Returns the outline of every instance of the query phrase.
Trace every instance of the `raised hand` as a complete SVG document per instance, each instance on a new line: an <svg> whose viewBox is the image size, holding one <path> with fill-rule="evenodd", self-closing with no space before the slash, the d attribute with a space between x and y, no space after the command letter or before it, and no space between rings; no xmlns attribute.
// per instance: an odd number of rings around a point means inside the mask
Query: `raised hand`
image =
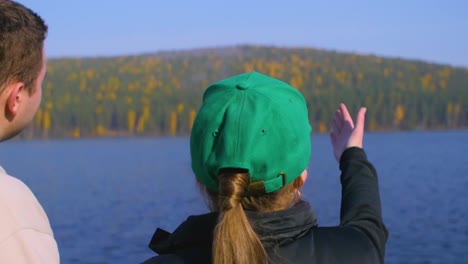
<svg viewBox="0 0 468 264"><path fill-rule="evenodd" d="M365 119L365 114L367 109L363 107L359 109L356 118L356 124L354 124L353 120L344 104L340 104L339 108L336 112L331 125L332 129L330 136L333 148L334 156L339 163L341 156L346 149L352 147L357 147L362 148L363 144L364 127Z"/></svg>

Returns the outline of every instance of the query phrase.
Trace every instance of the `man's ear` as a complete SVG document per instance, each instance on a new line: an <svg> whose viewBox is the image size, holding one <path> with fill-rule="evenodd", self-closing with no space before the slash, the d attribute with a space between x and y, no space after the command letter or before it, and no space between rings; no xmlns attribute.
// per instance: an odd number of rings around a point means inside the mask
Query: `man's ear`
<svg viewBox="0 0 468 264"><path fill-rule="evenodd" d="M14 82L7 86L5 90L7 94L5 109L5 114L7 119L10 121L17 115L22 100L21 96L22 96L21 92L24 87L24 83L22 82Z"/></svg>
<svg viewBox="0 0 468 264"><path fill-rule="evenodd" d="M298 189L302 187L306 181L308 176L308 173L307 169L303 171L299 177L295 179L293 185L294 183L294 188Z"/></svg>

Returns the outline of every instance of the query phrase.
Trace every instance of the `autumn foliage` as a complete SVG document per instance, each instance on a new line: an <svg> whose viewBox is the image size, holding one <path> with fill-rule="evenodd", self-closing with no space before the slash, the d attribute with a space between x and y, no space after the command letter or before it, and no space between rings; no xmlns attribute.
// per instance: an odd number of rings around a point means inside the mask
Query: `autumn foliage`
<svg viewBox="0 0 468 264"><path fill-rule="evenodd" d="M314 132L328 132L329 121L340 101L346 103L354 113L360 105L368 108L367 129L371 131L429 129L455 129L468 127L468 69L393 58L383 58L375 56L340 53L309 48L286 48L247 46L157 53L152 54L106 58L80 58L54 59L48 61L48 76L43 85L44 93L43 103L29 132L23 134L32 137L147 136L167 136L188 135L201 102L204 89L212 82L232 75L255 70L286 81L302 92L308 102L310 119Z"/></svg>

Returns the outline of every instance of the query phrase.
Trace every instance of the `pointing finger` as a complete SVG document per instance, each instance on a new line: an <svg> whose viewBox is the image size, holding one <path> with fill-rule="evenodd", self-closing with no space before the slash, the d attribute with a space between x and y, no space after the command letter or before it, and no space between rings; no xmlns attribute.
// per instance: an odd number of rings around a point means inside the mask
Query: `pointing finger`
<svg viewBox="0 0 468 264"><path fill-rule="evenodd" d="M347 108L345 104L341 103L340 106L340 110L342 114L344 120L348 120L351 119L352 121L352 119Z"/></svg>
<svg viewBox="0 0 468 264"><path fill-rule="evenodd" d="M367 108L362 107L358 112L356 118L356 122L355 129L357 130L364 131L365 117L365 113L366 115Z"/></svg>

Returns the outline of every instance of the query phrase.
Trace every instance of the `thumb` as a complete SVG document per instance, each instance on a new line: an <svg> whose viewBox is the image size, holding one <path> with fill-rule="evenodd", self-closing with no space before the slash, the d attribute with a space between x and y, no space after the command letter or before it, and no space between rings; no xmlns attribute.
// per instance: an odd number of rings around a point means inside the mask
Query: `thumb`
<svg viewBox="0 0 468 264"><path fill-rule="evenodd" d="M364 131L365 120L365 116L367 109L368 108L362 107L358 112L356 118L355 130L362 132Z"/></svg>

